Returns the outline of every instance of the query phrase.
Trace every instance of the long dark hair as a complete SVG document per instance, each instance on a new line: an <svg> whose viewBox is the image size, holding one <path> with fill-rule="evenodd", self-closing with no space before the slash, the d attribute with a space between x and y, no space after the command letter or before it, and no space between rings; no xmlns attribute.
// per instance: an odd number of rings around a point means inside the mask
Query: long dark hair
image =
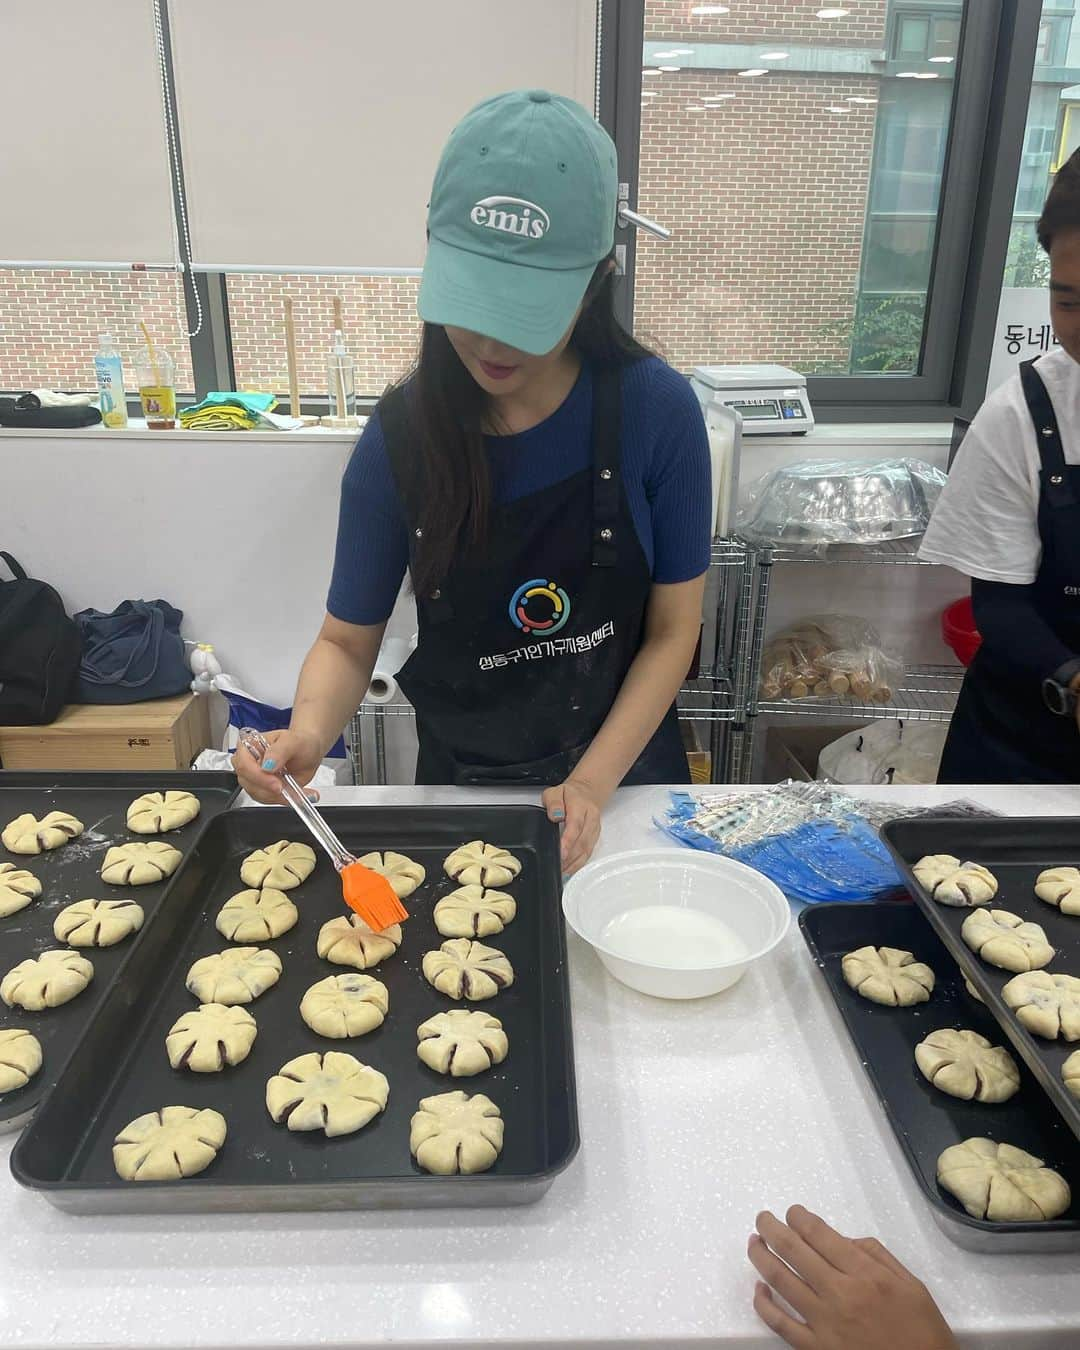
<svg viewBox="0 0 1080 1350"><path fill-rule="evenodd" d="M491 503L488 465L483 440L487 397L459 359L442 325L425 323L416 367L399 384L410 386L406 393L413 481L416 486L412 507L414 527L422 532L414 541L412 580L417 595L430 595L442 584L456 556L477 556L487 540ZM607 257L595 268L570 343L590 367L627 363L653 354L623 328L614 314L614 272Z"/></svg>

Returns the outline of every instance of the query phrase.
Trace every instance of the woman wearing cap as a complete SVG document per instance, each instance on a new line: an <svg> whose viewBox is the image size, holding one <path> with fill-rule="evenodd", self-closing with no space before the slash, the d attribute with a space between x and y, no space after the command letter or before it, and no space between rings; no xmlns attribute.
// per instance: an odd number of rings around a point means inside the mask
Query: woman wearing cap
<svg viewBox="0 0 1080 1350"><path fill-rule="evenodd" d="M966 677L942 757L940 783L1074 783L1080 780L1080 731L1077 720L1077 691L1080 687L1080 151L1062 167L1049 194L1036 232L1050 259L1051 318L1060 348L1022 369L988 398L972 423L930 523L921 552L926 560L955 567L972 578L972 600L982 645Z"/></svg>
<svg viewBox="0 0 1080 1350"><path fill-rule="evenodd" d="M475 107L452 132L436 172L428 213L429 246L417 305L425 326L416 370L379 402L344 476L336 554L325 622L301 672L290 730L279 734L262 770L242 752L236 759L244 786L265 801L280 796L274 769L307 781L363 697L406 568L417 598L419 644L397 679L417 711L418 783L538 786L551 819L563 821L563 870L576 871L595 846L602 807L618 784L689 781L673 702L696 647L710 539L711 498L707 438L699 405L686 380L631 339L614 319L612 258L617 199L616 149L582 106L537 89L498 96Z"/></svg>

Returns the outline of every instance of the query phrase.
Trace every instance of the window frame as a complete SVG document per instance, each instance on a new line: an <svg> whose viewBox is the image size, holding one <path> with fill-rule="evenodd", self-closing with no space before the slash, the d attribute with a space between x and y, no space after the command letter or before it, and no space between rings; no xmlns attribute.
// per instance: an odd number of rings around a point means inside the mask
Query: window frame
<svg viewBox="0 0 1080 1350"><path fill-rule="evenodd" d="M1042 12L1041 0L969 0L962 13L951 124L946 148L919 369L914 374L809 376L808 391L820 422L949 420L958 415L971 415L983 398L1007 248ZM642 50L645 0L601 0L600 119L617 143L622 180L628 184L630 205L637 202ZM625 275L620 286L620 318L632 323L635 261L633 230L618 229L615 239L625 246ZM965 267L949 266L946 259L968 259ZM892 26L884 44L891 52ZM899 66L891 59L885 69Z"/></svg>

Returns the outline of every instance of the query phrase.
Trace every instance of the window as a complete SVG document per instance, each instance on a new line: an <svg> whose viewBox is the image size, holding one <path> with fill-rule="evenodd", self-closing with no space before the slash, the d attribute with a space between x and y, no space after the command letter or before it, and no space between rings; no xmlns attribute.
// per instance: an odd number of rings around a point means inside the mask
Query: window
<svg viewBox="0 0 1080 1350"><path fill-rule="evenodd" d="M639 236L636 249L635 322L639 334L656 342L674 365L685 370L704 362L776 361L810 374L912 374L919 366L953 101L962 0L941 0L932 7L868 0L833 20L805 19L772 0L748 0L725 16L704 19L673 0L646 0L638 208L675 232L667 244ZM679 59L662 56L677 47L689 54L680 70ZM891 50L893 61L882 67L881 51Z"/></svg>
<svg viewBox="0 0 1080 1350"><path fill-rule="evenodd" d="M1026 122L1021 161L1015 197L1004 280L1005 287L1034 287L1046 285L1050 276L1048 260L1037 242L1035 227L1054 174L1080 143L1080 117L1075 110L1080 106L1080 69L1061 65L1070 58L1080 61L1080 52L1076 48L1080 34L1075 23L1075 0L1044 4Z"/></svg>
<svg viewBox="0 0 1080 1350"><path fill-rule="evenodd" d="M122 353L135 352L143 343L137 324L145 322L155 339L177 362L178 391L189 395L194 388L182 283L178 272L108 272L0 269L0 390L22 391L44 387L73 392L93 391L95 384L93 360L101 333L112 332ZM128 387L129 396L134 393L133 382Z"/></svg>
<svg viewBox="0 0 1080 1350"><path fill-rule="evenodd" d="M283 314L286 295L293 299L299 387L303 399L327 399L327 358L333 337L335 297L341 299L347 347L356 364L356 387L359 394L376 396L409 369L418 351L420 324L416 314L417 278L405 276L351 276L273 275L232 273L226 279L234 366L238 388L274 392L285 402L289 390Z"/></svg>
<svg viewBox="0 0 1080 1350"><path fill-rule="evenodd" d="M921 61L931 60L944 63L954 60L958 51L960 32L960 18L955 5L941 4L931 10L894 7L892 30L891 56L894 61L914 60Z"/></svg>

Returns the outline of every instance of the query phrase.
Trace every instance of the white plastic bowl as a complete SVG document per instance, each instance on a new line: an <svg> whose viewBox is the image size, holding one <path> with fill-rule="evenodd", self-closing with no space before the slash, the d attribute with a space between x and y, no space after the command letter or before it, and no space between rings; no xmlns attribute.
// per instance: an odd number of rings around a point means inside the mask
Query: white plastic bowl
<svg viewBox="0 0 1080 1350"><path fill-rule="evenodd" d="M791 912L785 896L775 884L749 866L715 855L671 847L624 852L592 862L569 880L563 892L563 911L570 928L593 947L606 969L619 981L646 994L669 999L691 999L715 994L735 984L752 964L778 945L791 923ZM653 906L671 906L685 911L684 916L670 915L670 925L660 921L652 935L641 927L656 916L625 917ZM729 942L710 942L708 932L694 933L716 919L726 928ZM725 947L732 954L725 959L720 953Z"/></svg>

